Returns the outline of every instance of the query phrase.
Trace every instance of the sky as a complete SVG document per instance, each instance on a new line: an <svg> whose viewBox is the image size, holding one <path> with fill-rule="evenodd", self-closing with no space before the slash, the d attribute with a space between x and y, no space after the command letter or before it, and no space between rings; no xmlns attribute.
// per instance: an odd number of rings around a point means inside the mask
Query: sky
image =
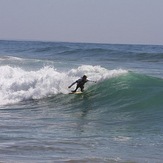
<svg viewBox="0 0 163 163"><path fill-rule="evenodd" d="M105 43L120 44L148 44L163 45L163 0L0 0L0 40L31 40L50 41L73 42Z"/></svg>

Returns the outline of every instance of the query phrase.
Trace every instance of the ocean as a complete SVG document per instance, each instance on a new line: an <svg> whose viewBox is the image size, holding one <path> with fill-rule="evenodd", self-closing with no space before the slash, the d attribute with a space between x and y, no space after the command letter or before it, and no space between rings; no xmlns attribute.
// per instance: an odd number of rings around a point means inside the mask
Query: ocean
<svg viewBox="0 0 163 163"><path fill-rule="evenodd" d="M0 40L0 70L1 74L0 79L0 162L5 163L27 163L31 162L38 163L54 163L58 162L69 163L163 163L163 46L159 45L130 45L110 44L76 43L55 42L33 41L14 41ZM85 85L83 94L68 94L75 89L75 85L70 88L67 87L86 74L89 80ZM95 83L90 81L97 81Z"/></svg>

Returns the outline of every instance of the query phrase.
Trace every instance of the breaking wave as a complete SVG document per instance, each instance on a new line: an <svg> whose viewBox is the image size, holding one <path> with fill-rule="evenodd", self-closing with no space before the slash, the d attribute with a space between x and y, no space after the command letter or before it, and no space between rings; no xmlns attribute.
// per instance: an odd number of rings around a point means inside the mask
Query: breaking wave
<svg viewBox="0 0 163 163"><path fill-rule="evenodd" d="M28 71L25 70L19 67L12 67L8 65L5 66L0 66L1 75L0 82L0 105L3 105L16 103L22 101L33 99L40 99L48 97L59 94L69 94L67 93L71 90L68 90L68 85L69 85L73 82L79 78L84 74L86 74L90 80L98 81L98 82L111 78L124 74L125 74L129 71L120 69L114 70L108 70L100 66L83 65L75 69L68 70L67 72L61 72L56 69L53 67L45 66L38 70ZM91 86L92 83L87 84Z"/></svg>

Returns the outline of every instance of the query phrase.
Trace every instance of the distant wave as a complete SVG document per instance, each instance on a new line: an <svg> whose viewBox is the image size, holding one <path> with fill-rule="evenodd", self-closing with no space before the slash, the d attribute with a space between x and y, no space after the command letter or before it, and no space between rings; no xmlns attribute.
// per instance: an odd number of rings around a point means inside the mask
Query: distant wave
<svg viewBox="0 0 163 163"><path fill-rule="evenodd" d="M0 61L8 60L11 61L11 60L16 61L14 60L19 61L24 60L22 58L11 56L0 56Z"/></svg>

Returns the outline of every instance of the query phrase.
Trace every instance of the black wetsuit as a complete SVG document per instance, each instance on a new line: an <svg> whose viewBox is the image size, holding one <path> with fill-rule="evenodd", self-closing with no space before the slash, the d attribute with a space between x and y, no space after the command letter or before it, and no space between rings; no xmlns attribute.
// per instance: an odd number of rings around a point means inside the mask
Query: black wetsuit
<svg viewBox="0 0 163 163"><path fill-rule="evenodd" d="M79 87L83 93L84 88L84 84L89 80L85 79L81 78L82 79L79 79L76 81L77 85L75 90L72 92L76 92Z"/></svg>

